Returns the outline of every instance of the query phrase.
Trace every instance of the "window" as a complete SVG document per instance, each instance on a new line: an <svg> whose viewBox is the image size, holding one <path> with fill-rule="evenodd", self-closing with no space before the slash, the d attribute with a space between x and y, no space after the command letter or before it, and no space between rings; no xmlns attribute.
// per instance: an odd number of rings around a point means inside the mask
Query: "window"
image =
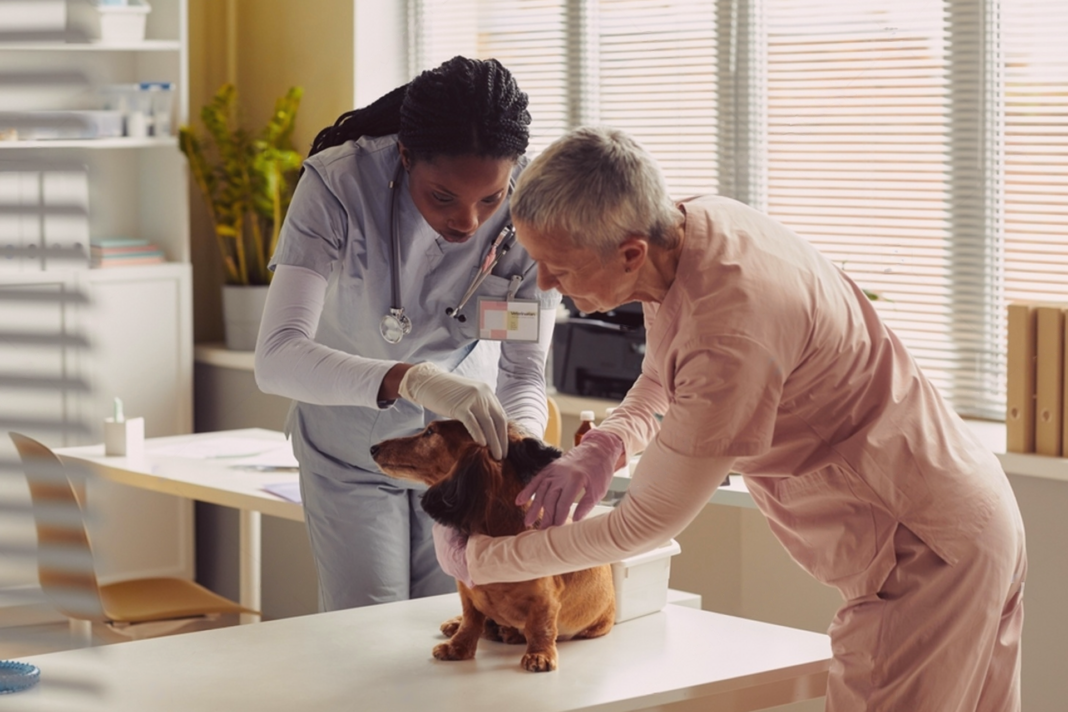
<svg viewBox="0 0 1068 712"><path fill-rule="evenodd" d="M590 122L618 126L641 140L659 160L673 195L720 192L765 210L809 240L864 287L882 296L875 306L961 414L1001 420L1004 410L1005 304L1021 298L1068 301L1068 52L1057 30L1068 25L1068 3L1055 0L847 0L409 0L412 71L433 66L457 53L501 59L531 96L534 154L568 128Z"/></svg>

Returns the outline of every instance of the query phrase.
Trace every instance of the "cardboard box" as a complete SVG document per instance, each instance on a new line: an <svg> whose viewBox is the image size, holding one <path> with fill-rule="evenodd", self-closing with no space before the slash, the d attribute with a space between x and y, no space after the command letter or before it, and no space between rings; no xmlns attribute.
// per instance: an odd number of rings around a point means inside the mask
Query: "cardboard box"
<svg viewBox="0 0 1068 712"><path fill-rule="evenodd" d="M612 570L616 599L616 624L621 622L660 611L667 603L671 558L681 552L681 546L673 539L665 544L649 552L627 558L612 564Z"/></svg>

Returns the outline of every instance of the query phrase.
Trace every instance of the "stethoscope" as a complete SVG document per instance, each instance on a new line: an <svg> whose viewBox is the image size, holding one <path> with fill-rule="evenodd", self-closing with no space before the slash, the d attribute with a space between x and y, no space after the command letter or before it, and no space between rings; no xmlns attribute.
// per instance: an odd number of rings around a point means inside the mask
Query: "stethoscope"
<svg viewBox="0 0 1068 712"><path fill-rule="evenodd" d="M411 332L412 326L411 321L405 313L401 302L399 273L400 255L400 242L398 233L397 204L397 195L402 176L403 163L399 162L389 186L391 193L390 234L391 242L391 305L388 314L384 315L380 322L380 331L384 340L391 344L399 343L403 337ZM483 260L479 269L456 306L447 308L445 314L462 322L466 321L466 317L460 312L501 259L515 243L515 230L510 220L491 244Z"/></svg>

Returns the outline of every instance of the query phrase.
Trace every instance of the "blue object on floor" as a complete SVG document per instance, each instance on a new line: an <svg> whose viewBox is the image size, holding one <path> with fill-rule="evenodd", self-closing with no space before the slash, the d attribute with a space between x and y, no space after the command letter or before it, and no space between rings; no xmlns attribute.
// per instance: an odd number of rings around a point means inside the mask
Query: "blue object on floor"
<svg viewBox="0 0 1068 712"><path fill-rule="evenodd" d="M7 660L2 660L0 664L0 694L12 693L27 689L38 683L40 678L40 670L35 665Z"/></svg>

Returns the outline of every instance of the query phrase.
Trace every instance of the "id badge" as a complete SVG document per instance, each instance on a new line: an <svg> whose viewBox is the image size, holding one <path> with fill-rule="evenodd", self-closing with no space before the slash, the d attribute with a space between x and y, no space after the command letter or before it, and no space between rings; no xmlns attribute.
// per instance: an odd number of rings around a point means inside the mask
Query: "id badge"
<svg viewBox="0 0 1068 712"><path fill-rule="evenodd" d="M536 300L515 299L499 300L480 297L478 301L479 325L479 338L488 340L537 342L539 335L540 303Z"/></svg>

